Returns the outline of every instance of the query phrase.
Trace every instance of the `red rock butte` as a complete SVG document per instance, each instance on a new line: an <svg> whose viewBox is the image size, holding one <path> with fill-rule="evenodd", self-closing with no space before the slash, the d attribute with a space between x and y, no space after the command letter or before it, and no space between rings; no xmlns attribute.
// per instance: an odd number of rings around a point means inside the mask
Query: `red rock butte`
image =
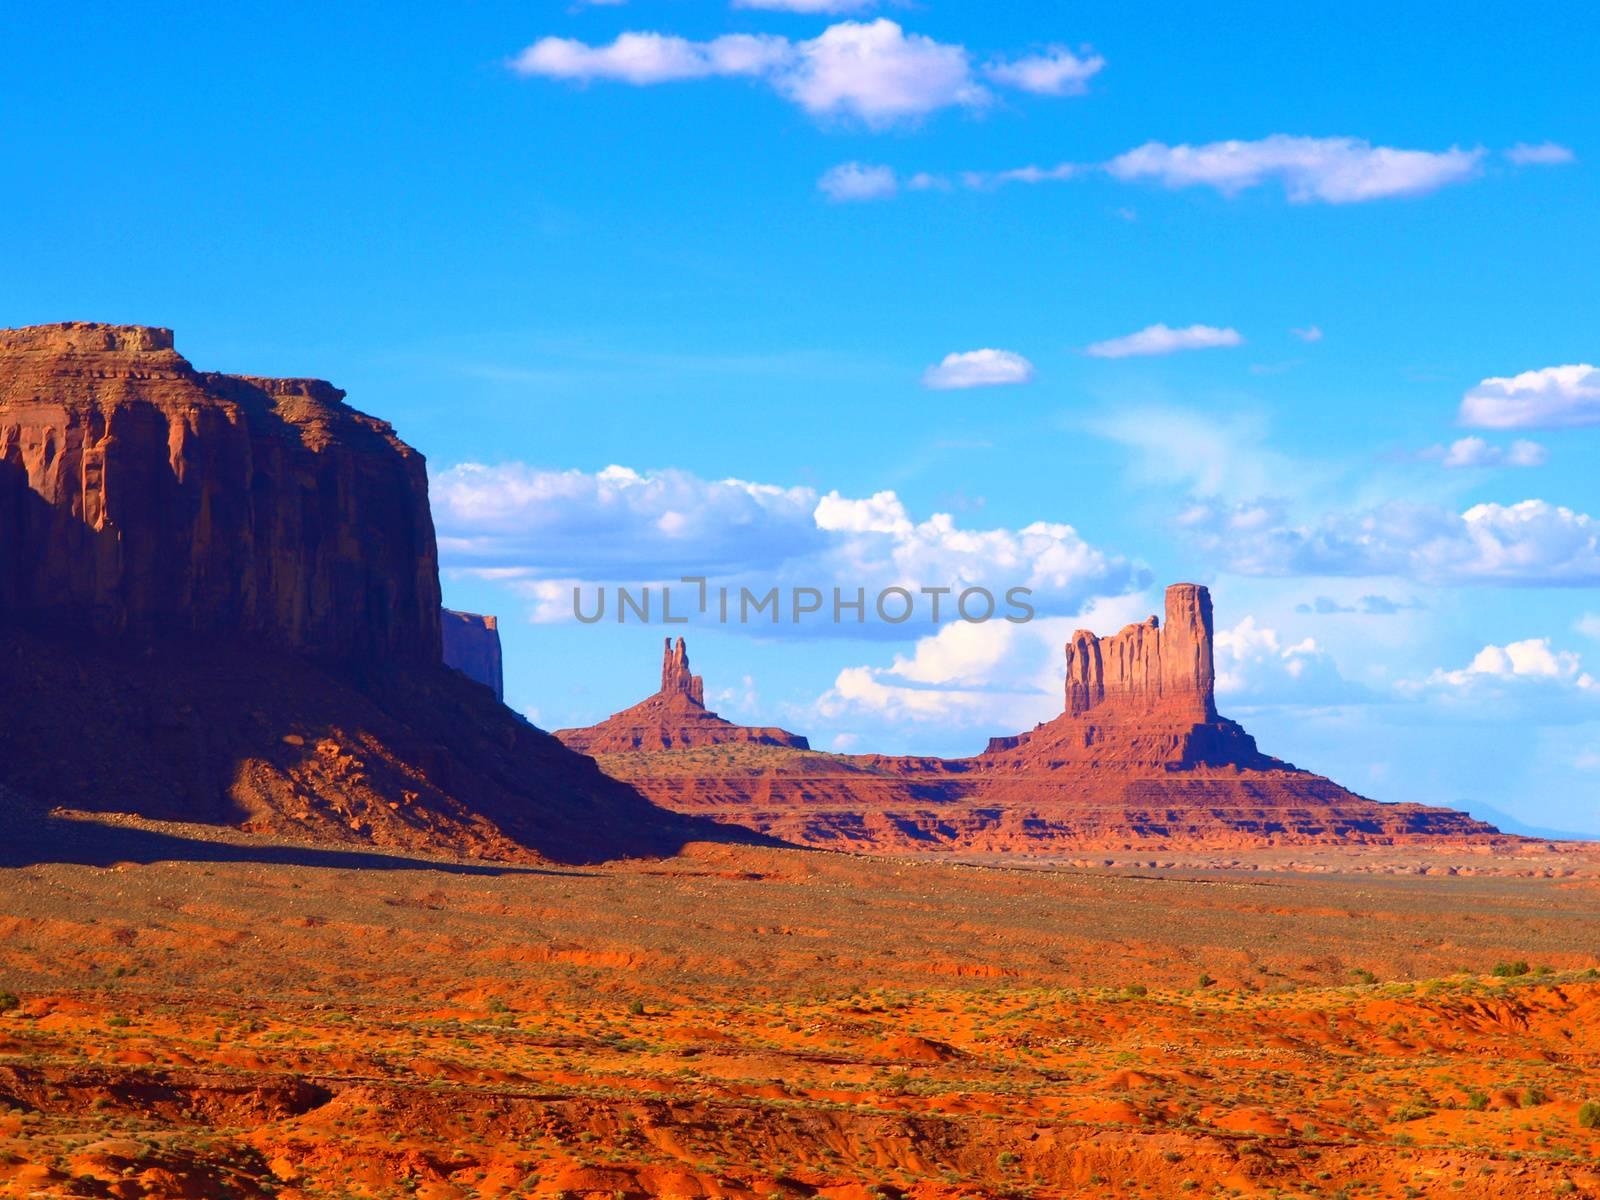
<svg viewBox="0 0 1600 1200"><path fill-rule="evenodd" d="M978 756L960 759L804 753L706 756L630 753L672 745L661 737L636 745L627 738L596 739L591 745L605 768L663 805L736 823L802 844L898 853L921 851L1070 855L1083 850L1193 849L1345 843L1390 845L1509 840L1491 827L1450 809L1377 802L1261 752L1242 726L1218 715L1214 698L1213 621L1210 593L1200 585L1178 583L1167 589L1164 622L1153 616L1106 638L1078 630L1067 644L1064 712L1020 736L994 737ZM566 731L563 739L631 726L642 705L587 731Z"/></svg>
<svg viewBox="0 0 1600 1200"><path fill-rule="evenodd" d="M592 727L557 730L555 736L574 749L591 755L648 750L692 749L735 743L808 750L806 738L775 727L746 727L727 721L705 707L703 678L691 673L685 640L666 638L664 646L660 689L652 696Z"/></svg>
<svg viewBox="0 0 1600 1200"><path fill-rule="evenodd" d="M445 666L438 567L424 460L385 423L345 405L343 391L321 380L260 378L198 371L176 351L168 329L68 322L0 332L0 789L39 811L57 807L236 825L296 837L498 857L592 861L625 853L671 853L690 838L738 836L660 809L498 703L499 637L490 619L467 617L451 660L487 688Z"/></svg>

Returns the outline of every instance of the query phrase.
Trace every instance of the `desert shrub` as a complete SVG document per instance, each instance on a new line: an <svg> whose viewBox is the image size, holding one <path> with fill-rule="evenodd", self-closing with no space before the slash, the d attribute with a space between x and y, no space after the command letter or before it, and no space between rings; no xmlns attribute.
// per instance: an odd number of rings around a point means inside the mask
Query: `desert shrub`
<svg viewBox="0 0 1600 1200"><path fill-rule="evenodd" d="M1467 1097L1467 1107L1474 1111L1482 1111L1488 1107L1489 1097L1481 1091L1470 1091Z"/></svg>
<svg viewBox="0 0 1600 1200"><path fill-rule="evenodd" d="M122 1028L131 1025L131 1020L127 1017L119 1014L107 1017L106 1024L111 1027Z"/></svg>
<svg viewBox="0 0 1600 1200"><path fill-rule="evenodd" d="M997 1161L1002 1167L1016 1165L1020 1160L1020 1156L1014 1152L1008 1151L1003 1151L997 1157Z"/></svg>
<svg viewBox="0 0 1600 1200"><path fill-rule="evenodd" d="M1579 1108L1577 1118L1579 1126L1586 1129L1600 1129L1600 1102L1586 1101Z"/></svg>
<svg viewBox="0 0 1600 1200"><path fill-rule="evenodd" d="M1521 1098L1521 1107L1532 1107L1541 1105L1547 1102L1548 1096L1543 1090L1535 1086L1529 1086L1522 1091Z"/></svg>
<svg viewBox="0 0 1600 1200"><path fill-rule="evenodd" d="M1359 984L1373 984L1377 982L1377 976L1371 971L1367 969L1358 967L1351 970L1350 974L1353 980Z"/></svg>
<svg viewBox="0 0 1600 1200"><path fill-rule="evenodd" d="M1212 986L1217 981L1208 973L1202 972L1197 979L1197 985L1201 988L1207 988Z"/></svg>
<svg viewBox="0 0 1600 1200"><path fill-rule="evenodd" d="M1146 985L1136 983L1129 985L1124 989L1129 996L1143 997L1148 994L1148 989Z"/></svg>
<svg viewBox="0 0 1600 1200"><path fill-rule="evenodd" d="M1514 960L1516 961L1498 963L1493 969L1493 975L1497 977L1508 978L1520 977L1529 974L1531 969L1529 963L1525 960Z"/></svg>
<svg viewBox="0 0 1600 1200"><path fill-rule="evenodd" d="M645 1007L642 1001L635 999L628 1004L628 1011L631 1015L638 1016L645 1014Z"/></svg>
<svg viewBox="0 0 1600 1200"><path fill-rule="evenodd" d="M18 996L11 992L7 991L0 991L0 1012L7 1012L15 1010L19 1007L21 1002Z"/></svg>

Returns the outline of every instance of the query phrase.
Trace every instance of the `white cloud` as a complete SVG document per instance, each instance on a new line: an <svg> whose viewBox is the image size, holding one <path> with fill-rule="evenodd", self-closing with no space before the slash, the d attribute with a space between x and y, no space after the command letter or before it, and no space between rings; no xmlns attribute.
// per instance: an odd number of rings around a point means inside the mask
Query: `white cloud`
<svg viewBox="0 0 1600 1200"><path fill-rule="evenodd" d="M546 37L527 47L509 63L516 73L577 81L614 80L639 86L713 77L757 78L813 116L854 118L875 129L951 107L979 108L991 102L992 94L979 79L967 48L906 31L897 23L882 17L872 20L836 22L812 40L793 40L777 35L728 34L701 42L654 32L627 32L608 45L591 45L569 38ZM1098 56L1082 58L1054 47L1046 54L985 66L984 71L994 81L1041 94L1068 95L1082 91L1086 80L1105 65ZM870 0L735 0L735 7L841 14L874 7Z"/></svg>
<svg viewBox="0 0 1600 1200"><path fill-rule="evenodd" d="M1259 626L1253 616L1247 616L1231 629L1219 629L1215 636L1216 691L1221 701L1248 707L1271 705L1330 706L1368 698L1369 692L1343 678L1331 657L1312 637L1287 643L1276 630Z"/></svg>
<svg viewBox="0 0 1600 1200"><path fill-rule="evenodd" d="M808 14L841 15L865 11L876 6L877 0L732 0L732 8L771 11L781 11Z"/></svg>
<svg viewBox="0 0 1600 1200"><path fill-rule="evenodd" d="M578 81L606 79L641 85L722 76L760 77L791 60L793 51L785 38L764 35L732 34L701 42L650 32L624 32L608 45L594 47L573 39L547 37L525 48L511 63L513 71L524 76L536 75Z"/></svg>
<svg viewBox="0 0 1600 1200"><path fill-rule="evenodd" d="M1291 203L1353 203L1395 196L1420 194L1476 176L1485 151L1478 149L1435 152L1374 146L1365 140L1347 137L1314 138L1277 134L1253 141L1230 140L1195 146L1151 142L1113 158L1105 167L1110 174L1123 181L1149 180L1174 188L1206 185L1228 196L1273 180L1280 183Z"/></svg>
<svg viewBox="0 0 1600 1200"><path fill-rule="evenodd" d="M1458 417L1462 425L1498 429L1565 428L1600 424L1600 370L1589 364L1574 364L1528 371L1511 377L1489 377L1464 394Z"/></svg>
<svg viewBox="0 0 1600 1200"><path fill-rule="evenodd" d="M881 18L871 22L843 22L827 28L818 38L797 44L798 60L775 80L778 90L812 114L856 116L875 127L923 115L949 106L980 106L988 101L988 94L973 78L968 55L963 46L939 43L923 35L906 34L896 22Z"/></svg>
<svg viewBox="0 0 1600 1200"><path fill-rule="evenodd" d="M1512 467L1536 467L1544 464L1548 457L1547 449L1538 443L1526 440L1515 440L1507 447L1498 446L1477 437L1464 437L1447 446L1437 445L1419 453L1420 458L1439 462L1441 466L1450 469L1504 466Z"/></svg>
<svg viewBox="0 0 1600 1200"><path fill-rule="evenodd" d="M1539 144L1517 143L1504 152L1507 159L1515 165L1563 165L1576 161L1576 156L1572 150L1567 147L1553 142L1547 141Z"/></svg>
<svg viewBox="0 0 1600 1200"><path fill-rule="evenodd" d="M1064 656L1062 648L1076 621L1066 618L1053 618L1022 625L1001 623L948 625L917 641L911 655L895 654L890 666L849 666L839 671L832 686L815 703L816 716L825 722L875 720L895 724L1012 732L1058 715L1063 709Z"/></svg>
<svg viewBox="0 0 1600 1200"><path fill-rule="evenodd" d="M1480 504L1459 513L1437 507L1392 502L1370 510L1326 515L1313 523L1290 522L1279 501L1259 500L1230 504L1199 500L1179 517L1178 527L1218 562L1242 574L1272 576L1402 577L1430 584L1585 586L1600 584L1600 520L1532 498L1512 505Z"/></svg>
<svg viewBox="0 0 1600 1200"><path fill-rule="evenodd" d="M651 32L625 32L609 45L593 46L571 39L547 37L526 48L510 64L517 73L581 81L604 79L642 85L714 77L762 78L779 93L814 115L855 117L876 128L952 106L978 106L988 102L990 94L975 80L967 49L906 32L895 22L881 18L868 22L844 21L831 26L815 39L795 41L776 35L729 34L702 42Z"/></svg>
<svg viewBox="0 0 1600 1200"><path fill-rule="evenodd" d="M835 202L851 202L887 198L898 192L898 183L892 169L887 166L850 162L837 165L825 172L818 180L817 188Z"/></svg>
<svg viewBox="0 0 1600 1200"><path fill-rule="evenodd" d="M1576 630L1585 636L1600 641L1600 614L1585 614L1575 624Z"/></svg>
<svg viewBox="0 0 1600 1200"><path fill-rule="evenodd" d="M1293 328L1289 331L1302 342L1313 343L1323 340L1324 334L1318 325L1313 324L1303 328Z"/></svg>
<svg viewBox="0 0 1600 1200"><path fill-rule="evenodd" d="M1032 165L995 172L983 172L969 171L961 173L961 181L965 187L975 190L986 190L1010 183L1034 184L1072 179L1084 169L1074 163L1062 163L1051 167Z"/></svg>
<svg viewBox="0 0 1600 1200"><path fill-rule="evenodd" d="M1045 53L1028 56L1007 62L996 62L985 66L985 73L996 82L1028 92L1045 95L1082 95L1087 89L1088 81L1105 66L1104 57L1090 53L1080 57L1064 46L1051 46Z"/></svg>
<svg viewBox="0 0 1600 1200"><path fill-rule="evenodd" d="M1486 679L1493 680L1528 679L1565 684L1584 691L1595 690L1600 687L1582 668L1580 656L1572 651L1553 651L1549 638L1532 638L1500 646L1487 644L1464 669L1450 671L1436 670L1426 682L1466 688Z"/></svg>
<svg viewBox="0 0 1600 1200"><path fill-rule="evenodd" d="M1095 357L1118 358L1137 356L1162 356L1185 350L1239 346L1245 341L1236 330L1197 324L1176 330L1164 324L1155 324L1129 335L1093 343L1086 347L1085 353Z"/></svg>
<svg viewBox="0 0 1600 1200"><path fill-rule="evenodd" d="M703 575L734 588L813 588L868 592L867 622L789 624L804 636L860 636L906 640L931 629L931 597L920 596L912 620L902 625L881 624L873 615L871 597L885 587L989 588L1003 617L1007 589L1028 586L1039 615L1076 611L1098 596L1123 593L1143 582L1144 570L1087 544L1070 525L1039 521L1020 528L968 529L944 512L915 520L892 490L859 498L732 479L709 481L680 470L637 471L613 466L597 473L544 471L516 463L493 467L467 463L442 472L431 481L444 568L512 582L531 599L535 620L570 620L572 584L676 582L683 575ZM955 615L953 593L941 599L941 624Z"/></svg>
<svg viewBox="0 0 1600 1200"><path fill-rule="evenodd" d="M923 383L927 388L945 390L1029 383L1035 376L1035 369L1029 360L1011 351L987 348L972 351L948 354L938 365L929 367L923 374Z"/></svg>

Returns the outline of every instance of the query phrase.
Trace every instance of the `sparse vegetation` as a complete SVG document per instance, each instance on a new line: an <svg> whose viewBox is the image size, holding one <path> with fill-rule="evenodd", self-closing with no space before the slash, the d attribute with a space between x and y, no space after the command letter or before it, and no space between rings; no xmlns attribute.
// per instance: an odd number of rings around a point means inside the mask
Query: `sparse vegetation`
<svg viewBox="0 0 1600 1200"><path fill-rule="evenodd" d="M1494 976L1505 978L1516 978L1528 975L1531 969L1529 963L1525 960L1516 960L1496 964L1492 972Z"/></svg>

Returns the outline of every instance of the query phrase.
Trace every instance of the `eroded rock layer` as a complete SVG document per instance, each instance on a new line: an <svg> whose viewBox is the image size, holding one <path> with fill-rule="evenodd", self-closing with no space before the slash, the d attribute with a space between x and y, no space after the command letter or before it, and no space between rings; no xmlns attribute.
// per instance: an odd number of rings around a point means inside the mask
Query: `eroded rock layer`
<svg viewBox="0 0 1600 1200"><path fill-rule="evenodd" d="M344 405L344 392L321 380L257 378L198 372L174 349L170 330L72 323L0 332L0 618L76 623L114 633L245 633L325 656L438 662L440 647L437 557L423 458L397 438L389 425Z"/></svg>
<svg viewBox="0 0 1600 1200"><path fill-rule="evenodd" d="M664 648L660 690L656 694L592 727L557 730L555 735L572 748L591 755L641 751L679 750L740 743L808 750L806 738L775 727L746 727L727 721L705 707L703 679L691 673L685 642L680 636L675 643L668 637Z"/></svg>
<svg viewBox="0 0 1600 1200"><path fill-rule="evenodd" d="M804 844L880 852L941 851L1062 855L1078 851L1281 845L1492 843L1503 835L1458 811L1419 805L1379 803L1263 753L1242 726L1219 715L1215 706L1211 600L1205 588L1182 583L1167 590L1165 621L1152 617L1106 638L1079 630L1066 646L1065 712L1025 734L992 739L983 754L963 759L830 755L765 747L710 754L610 741L595 750L605 769L669 808L711 816Z"/></svg>

